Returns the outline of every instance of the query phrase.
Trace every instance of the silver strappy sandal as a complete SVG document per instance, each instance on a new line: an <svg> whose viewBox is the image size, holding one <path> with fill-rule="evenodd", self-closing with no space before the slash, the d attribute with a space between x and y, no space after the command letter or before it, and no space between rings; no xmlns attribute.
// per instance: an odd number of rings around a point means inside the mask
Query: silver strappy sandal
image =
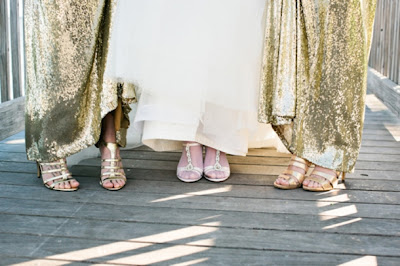
<svg viewBox="0 0 400 266"><path fill-rule="evenodd" d="M203 169L193 166L192 161L190 150L190 147L197 146L202 146L198 143L187 143L182 145L185 147L188 164L184 167L178 167L177 170L177 176L179 180L189 183L199 181L202 177L203 173ZM181 173L185 171L186 172L192 172L198 174L198 178L193 179L189 179L182 177Z"/></svg>
<svg viewBox="0 0 400 266"><path fill-rule="evenodd" d="M223 167L220 163L220 151L218 150L216 150L216 160L214 165L210 166L206 166L204 169L204 175L207 180L214 182L222 182L228 179L230 175L230 168L228 167ZM214 178L207 175L210 171L211 172L214 171L222 172L226 175L225 176L224 178Z"/></svg>

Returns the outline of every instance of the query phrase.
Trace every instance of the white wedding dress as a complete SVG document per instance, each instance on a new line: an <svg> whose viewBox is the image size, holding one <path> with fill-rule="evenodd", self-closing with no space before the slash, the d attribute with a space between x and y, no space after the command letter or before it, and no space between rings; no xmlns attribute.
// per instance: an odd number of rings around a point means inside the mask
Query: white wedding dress
<svg viewBox="0 0 400 266"><path fill-rule="evenodd" d="M249 147L257 147L282 145L270 126L257 123L258 94L261 74L264 30L264 11L266 0L119 0L116 12L111 41L110 54L106 75L116 80L134 83L140 95L138 106L135 109L133 127L128 135L128 144L135 141L135 135L140 134L142 143L158 151L175 150L182 148L182 141L195 141L230 154L245 156Z"/></svg>

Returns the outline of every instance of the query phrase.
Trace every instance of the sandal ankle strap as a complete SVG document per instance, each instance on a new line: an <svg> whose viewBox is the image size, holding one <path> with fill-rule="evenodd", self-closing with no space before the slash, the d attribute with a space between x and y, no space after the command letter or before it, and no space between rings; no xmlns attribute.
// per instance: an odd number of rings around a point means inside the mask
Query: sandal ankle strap
<svg viewBox="0 0 400 266"><path fill-rule="evenodd" d="M102 159L102 162L120 162L123 160L119 159Z"/></svg>

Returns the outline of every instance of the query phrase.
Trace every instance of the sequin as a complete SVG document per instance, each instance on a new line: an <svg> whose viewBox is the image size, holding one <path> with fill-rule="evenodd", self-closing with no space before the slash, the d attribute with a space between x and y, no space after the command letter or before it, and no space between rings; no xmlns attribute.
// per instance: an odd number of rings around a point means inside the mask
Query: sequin
<svg viewBox="0 0 400 266"><path fill-rule="evenodd" d="M132 86L127 86L108 80L103 77L107 63L107 55L113 14L115 7L115 0L87 0L83 1L69 0L25 0L25 28L26 50L27 86L26 99L26 142L28 159L43 162L52 161L66 157L98 142L101 130L101 120L108 113L116 109L118 104L122 104L121 123L118 127L117 138L120 145L124 146L126 130L129 125L128 114L130 109L128 104L135 100L135 95Z"/></svg>
<svg viewBox="0 0 400 266"><path fill-rule="evenodd" d="M279 0L275 1L267 1L267 15L262 84L259 105L259 121L272 124L286 146L291 152L320 166L346 172L352 171L357 159L361 142L364 114L367 68L376 3L376 0Z"/></svg>

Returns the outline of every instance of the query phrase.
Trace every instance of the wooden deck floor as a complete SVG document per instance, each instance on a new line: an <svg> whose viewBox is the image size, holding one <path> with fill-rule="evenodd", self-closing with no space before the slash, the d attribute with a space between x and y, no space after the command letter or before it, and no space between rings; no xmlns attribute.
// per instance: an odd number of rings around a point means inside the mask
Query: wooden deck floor
<svg viewBox="0 0 400 266"><path fill-rule="evenodd" d="M273 180L287 165L289 157L269 149L252 150L248 157L230 157L233 175L229 180L221 184L210 183L204 180L193 184L180 183L174 175L179 153L156 153L144 148L140 148L123 152L124 163L129 180L127 187L118 192L108 192L98 185L99 158L86 160L70 169L82 185L78 192L66 193L47 190L35 176L35 164L25 159L23 133L18 134L0 143L0 265L18 264L25 265L145 264L168 265L393 265L400 265L400 121L393 115L372 95L368 95L366 122L362 147L356 171L348 176L347 182L334 191L323 193L312 193L301 190L284 191L273 188Z"/></svg>

